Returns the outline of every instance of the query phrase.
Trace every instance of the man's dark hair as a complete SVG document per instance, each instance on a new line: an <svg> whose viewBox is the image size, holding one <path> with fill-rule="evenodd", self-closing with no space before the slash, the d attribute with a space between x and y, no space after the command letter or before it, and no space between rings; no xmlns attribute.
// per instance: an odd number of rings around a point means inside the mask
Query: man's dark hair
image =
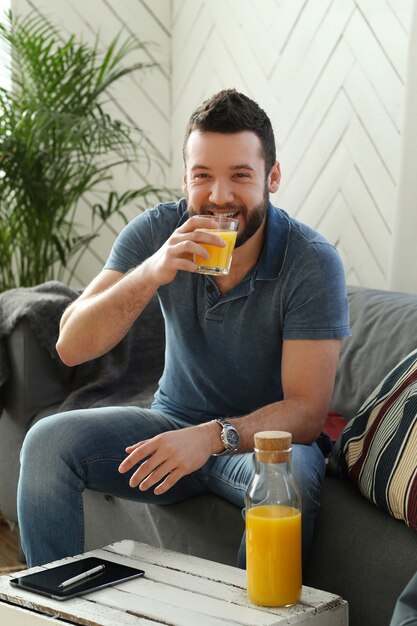
<svg viewBox="0 0 417 626"><path fill-rule="evenodd" d="M192 113L186 129L183 147L183 155L185 164L185 152L188 139L193 131L226 133L236 133L244 131L252 131L259 137L262 146L263 156L265 163L265 175L267 176L276 160L276 151L274 135L270 119L258 104L243 94L238 92L234 89L227 89L219 92L204 102Z"/></svg>

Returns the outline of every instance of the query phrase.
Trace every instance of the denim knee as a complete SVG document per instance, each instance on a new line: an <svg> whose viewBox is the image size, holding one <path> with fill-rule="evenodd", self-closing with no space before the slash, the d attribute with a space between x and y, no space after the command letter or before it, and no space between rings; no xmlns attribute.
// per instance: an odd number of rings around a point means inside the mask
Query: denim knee
<svg viewBox="0 0 417 626"><path fill-rule="evenodd" d="M77 427L73 424L69 424L65 419L66 414L62 413L45 417L41 419L29 429L23 443L20 455L21 463L24 463L29 460L40 459L45 463L50 463L54 454L60 455L62 448L67 448L73 445L73 439L80 435Z"/></svg>
<svg viewBox="0 0 417 626"><path fill-rule="evenodd" d="M25 463L26 461L35 457L43 457L46 463L48 457L47 452L56 447L51 444L50 433L51 430L53 434L54 427L50 428L50 417L46 417L41 419L29 429L24 439L20 453L21 464Z"/></svg>

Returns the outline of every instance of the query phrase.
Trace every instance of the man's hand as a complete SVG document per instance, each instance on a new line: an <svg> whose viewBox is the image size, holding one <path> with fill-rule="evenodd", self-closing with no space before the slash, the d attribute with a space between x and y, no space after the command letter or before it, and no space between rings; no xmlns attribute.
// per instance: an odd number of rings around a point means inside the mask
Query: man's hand
<svg viewBox="0 0 417 626"><path fill-rule="evenodd" d="M227 244L222 239L212 233L197 231L196 228L216 227L217 223L200 216L193 216L174 232L159 250L141 264L125 274L112 270L104 269L66 310L61 318L59 339L56 348L61 359L67 366L73 366L103 355L117 345L126 334L133 323L142 312L160 285L168 283L173 280L179 270L196 271L196 265L193 261L193 253L208 258L208 252L200 243L212 244L221 247Z"/></svg>
<svg viewBox="0 0 417 626"><path fill-rule="evenodd" d="M210 256L207 251L200 243L204 243L222 247L226 245L225 241L219 237L213 234L196 230L198 228L216 227L218 223L210 221L207 217L193 216L177 229L173 233L157 252L147 259L141 267L146 268L147 277L155 284L156 288L164 284L170 283L175 277L179 270L183 270L192 272L196 272L196 266L193 260L193 255L196 254L206 259Z"/></svg>
<svg viewBox="0 0 417 626"><path fill-rule="evenodd" d="M201 468L211 456L216 435L215 425L210 422L202 425L166 432L128 447L125 449L129 456L119 465L119 472L124 473L128 471L137 464L142 463L131 477L129 483L132 488L138 487L142 492L162 481L154 490L155 495L161 495L170 489L183 477Z"/></svg>

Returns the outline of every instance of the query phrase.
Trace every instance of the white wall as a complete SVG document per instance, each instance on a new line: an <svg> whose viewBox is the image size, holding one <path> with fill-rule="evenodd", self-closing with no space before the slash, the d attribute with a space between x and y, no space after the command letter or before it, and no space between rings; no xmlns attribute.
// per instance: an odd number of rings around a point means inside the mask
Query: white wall
<svg viewBox="0 0 417 626"><path fill-rule="evenodd" d="M408 68L406 80L405 101L405 111L402 136L401 163L397 197L397 208L394 223L389 285L393 290L417 293L416 235L417 231L417 179L416 175L417 153L417 78L416 69L417 47L417 4L414 4L410 35L410 43L408 53Z"/></svg>
<svg viewBox="0 0 417 626"><path fill-rule="evenodd" d="M10 71L9 58L10 52L7 46L3 48L3 43L0 49L0 87L8 90L11 86L11 78ZM2 19L6 11L10 10L11 6L11 0L0 0L0 15Z"/></svg>
<svg viewBox="0 0 417 626"><path fill-rule="evenodd" d="M349 283L387 289L400 163L407 54L413 0L119 0L115 3L108 0L13 0L18 10L36 6L72 32L83 32L90 38L98 29L107 41L123 25L140 37L158 42L153 54L162 66L139 85L130 78L116 95L114 105L122 116L128 115L149 132L149 140L164 161L167 185L179 186L182 171L181 151L184 128L190 113L203 100L221 88L236 87L255 99L268 112L274 125L283 175L281 188L272 200L290 213L321 231L340 250ZM85 259L76 277L82 285L99 270L120 224L115 222ZM138 180L163 181L154 172L146 173L138 166L136 173Z"/></svg>

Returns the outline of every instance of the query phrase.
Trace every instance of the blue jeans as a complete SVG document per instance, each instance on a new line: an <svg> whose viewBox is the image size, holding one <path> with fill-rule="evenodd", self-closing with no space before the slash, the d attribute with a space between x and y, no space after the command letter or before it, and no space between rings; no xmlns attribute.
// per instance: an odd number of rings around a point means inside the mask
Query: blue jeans
<svg viewBox="0 0 417 626"><path fill-rule="evenodd" d="M134 470L125 474L118 473L118 466L126 456L126 446L154 436L162 432L186 427L190 424L157 411L132 407L106 407L65 412L42 419L28 432L21 451L21 470L18 489L18 510L22 547L30 567L84 552L84 537L83 490L88 489L139 502L162 504L171 504L200 494L215 493L243 509L245 494L254 472L253 454L248 453L231 456L211 457L201 469L183 478L165 494L157 496L152 491L142 492L129 486L129 479ZM307 555L312 540L314 520L319 503L320 489L325 470L324 457L317 445L293 445L292 469L295 480L302 494L303 531L303 556ZM242 543L239 566L244 567L244 543Z"/></svg>

